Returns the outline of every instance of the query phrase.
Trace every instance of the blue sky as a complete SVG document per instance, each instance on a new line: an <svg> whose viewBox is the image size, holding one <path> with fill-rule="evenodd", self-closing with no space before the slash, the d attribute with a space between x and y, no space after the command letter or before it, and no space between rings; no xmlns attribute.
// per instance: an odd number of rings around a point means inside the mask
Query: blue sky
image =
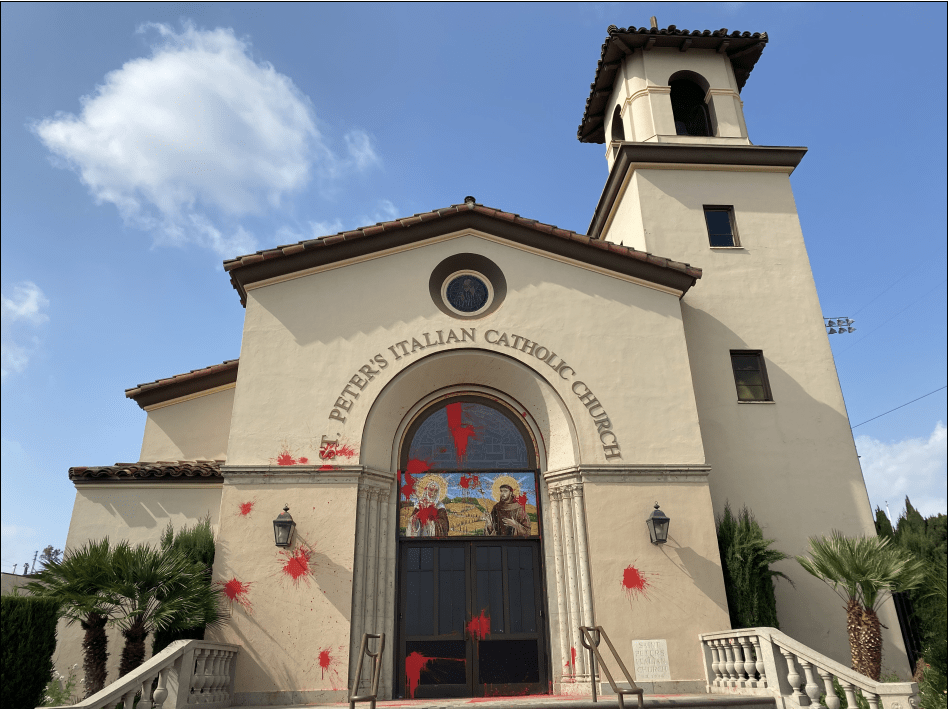
<svg viewBox="0 0 950 709"><path fill-rule="evenodd" d="M473 194L480 202L584 233L607 175L602 146L581 144L575 136L608 24L645 26L655 14L663 27L768 31L770 43L742 93L752 142L810 148L792 182L824 313L854 317L857 333L832 337L832 348L853 425L947 384L947 8L945 4L534 4L504 5L238 4L2 4L2 569L8 572L48 544L64 546L74 495L67 467L137 460L146 415L122 395L127 387L238 356L244 312L220 264L228 256L454 204ZM947 511L947 399L945 390L855 429L873 504L899 505L906 494L926 512Z"/></svg>

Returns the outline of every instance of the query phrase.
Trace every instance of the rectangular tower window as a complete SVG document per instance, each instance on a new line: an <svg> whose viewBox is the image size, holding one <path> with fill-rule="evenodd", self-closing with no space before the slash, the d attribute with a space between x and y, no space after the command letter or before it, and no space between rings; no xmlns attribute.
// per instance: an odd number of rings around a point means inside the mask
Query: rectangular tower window
<svg viewBox="0 0 950 709"><path fill-rule="evenodd" d="M704 210L710 246L715 247L732 247L739 246L733 207L729 206L704 206Z"/></svg>
<svg viewBox="0 0 950 709"><path fill-rule="evenodd" d="M762 351L731 351L731 358L738 398L739 401L753 401L757 402L772 401L772 397L768 381L764 359Z"/></svg>

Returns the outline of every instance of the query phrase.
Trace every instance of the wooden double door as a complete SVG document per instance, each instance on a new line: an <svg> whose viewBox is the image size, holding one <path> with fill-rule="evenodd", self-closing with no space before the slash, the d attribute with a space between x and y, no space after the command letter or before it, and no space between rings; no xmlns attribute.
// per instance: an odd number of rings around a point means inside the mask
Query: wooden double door
<svg viewBox="0 0 950 709"><path fill-rule="evenodd" d="M404 698L452 697L533 694L549 691L544 630L540 542L536 540L410 541L400 542L400 609L396 658L399 693Z"/></svg>

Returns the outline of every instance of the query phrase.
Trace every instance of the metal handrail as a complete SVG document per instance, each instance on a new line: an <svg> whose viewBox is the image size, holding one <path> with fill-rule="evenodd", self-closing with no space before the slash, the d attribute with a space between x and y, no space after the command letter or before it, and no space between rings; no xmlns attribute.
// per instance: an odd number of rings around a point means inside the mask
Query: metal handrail
<svg viewBox="0 0 950 709"><path fill-rule="evenodd" d="M616 693L620 709L624 709L623 695L637 694L639 709L643 709L643 694L644 690L637 685L631 676L602 626L589 627L581 626L581 644L591 652L591 680L593 701L596 702L596 683L594 673L596 666L594 662L594 657L607 678L612 690ZM601 637L607 644L614 658L628 681L630 688L619 688L614 680L598 649ZM590 633L596 633L597 638L596 642Z"/></svg>
<svg viewBox="0 0 950 709"><path fill-rule="evenodd" d="M364 633L362 638L357 667L353 682L352 690L348 699L350 709L355 709L355 702L370 701L370 709L376 709L379 679L382 665L382 656L385 645L385 634L374 634ZM357 695L362 672L363 660L366 655L373 658L373 677L370 694ZM374 653L367 648L369 639L379 639L378 649Z"/></svg>

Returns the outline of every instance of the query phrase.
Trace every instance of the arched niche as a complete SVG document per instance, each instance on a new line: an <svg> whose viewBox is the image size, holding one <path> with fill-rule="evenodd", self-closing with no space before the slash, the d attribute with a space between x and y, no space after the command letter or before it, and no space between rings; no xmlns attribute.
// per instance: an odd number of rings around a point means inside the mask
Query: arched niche
<svg viewBox="0 0 950 709"><path fill-rule="evenodd" d="M401 372L381 390L371 406L364 426L360 450L360 464L380 470L398 471L399 467L399 449L408 428L420 412L430 406L433 401L451 394L483 395L496 398L521 416L537 444L537 464L540 470L554 470L575 465L579 462L579 449L574 423L559 393L537 372L526 365L505 355L481 349L459 349L435 354L421 359Z"/></svg>

